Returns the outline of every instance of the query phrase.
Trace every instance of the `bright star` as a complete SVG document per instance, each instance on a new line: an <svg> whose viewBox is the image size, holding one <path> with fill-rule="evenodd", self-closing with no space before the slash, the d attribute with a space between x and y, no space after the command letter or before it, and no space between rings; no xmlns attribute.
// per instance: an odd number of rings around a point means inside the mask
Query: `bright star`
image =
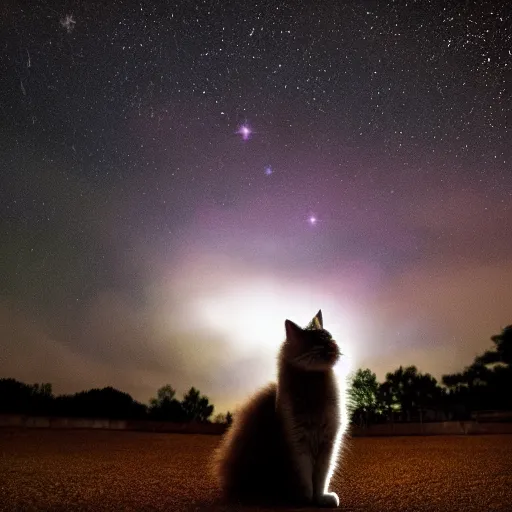
<svg viewBox="0 0 512 512"><path fill-rule="evenodd" d="M269 165L265 167L265 174L268 176L272 174L273 172L272 167Z"/></svg>
<svg viewBox="0 0 512 512"><path fill-rule="evenodd" d="M246 124L242 124L244 125L241 125L237 133L241 135L243 140L248 140L250 137L252 133L252 131L250 127Z"/></svg>
<svg viewBox="0 0 512 512"><path fill-rule="evenodd" d="M73 30L76 23L72 15L67 14L63 19L60 20L60 25L66 29L68 34L70 34Z"/></svg>
<svg viewBox="0 0 512 512"><path fill-rule="evenodd" d="M318 220L314 215L312 215L308 218L308 221L312 226L316 225L316 224Z"/></svg>

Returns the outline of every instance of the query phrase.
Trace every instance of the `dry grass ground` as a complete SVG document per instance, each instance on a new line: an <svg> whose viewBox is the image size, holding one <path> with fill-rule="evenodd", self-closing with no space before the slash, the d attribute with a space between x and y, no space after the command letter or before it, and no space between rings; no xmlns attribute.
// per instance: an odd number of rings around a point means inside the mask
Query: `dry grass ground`
<svg viewBox="0 0 512 512"><path fill-rule="evenodd" d="M91 511L173 511L211 510L215 512L241 509L222 505L215 483L205 471L205 463L220 439L215 436L100 431L0 430L0 510L11 511L45 510L58 511L86 510ZM512 436L492 436L464 437L437 437L358 438L351 440L344 454L341 474L336 477L332 487L340 494L342 509L348 511L462 511L512 511Z"/></svg>

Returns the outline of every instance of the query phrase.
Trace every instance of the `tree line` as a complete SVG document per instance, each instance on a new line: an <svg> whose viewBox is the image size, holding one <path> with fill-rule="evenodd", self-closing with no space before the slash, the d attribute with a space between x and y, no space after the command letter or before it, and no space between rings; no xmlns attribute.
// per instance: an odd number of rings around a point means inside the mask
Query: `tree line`
<svg viewBox="0 0 512 512"><path fill-rule="evenodd" d="M18 414L42 416L101 418L133 420L146 420L180 422L178 423L195 422L207 423L211 421L214 409L208 398L202 395L198 389L192 387L184 395L182 400L176 399L176 391L168 384L159 389L156 396L146 405L135 400L129 394L110 387L99 389L93 389L72 394L54 396L51 383L29 385L13 379L0 379L0 414ZM233 416L229 413L219 414L213 418L213 422L230 424Z"/></svg>
<svg viewBox="0 0 512 512"><path fill-rule="evenodd" d="M375 374L369 369L359 369L352 378L348 390L349 406L352 422L361 426L376 423L399 421L417 421L464 420L469 419L479 412L488 410L501 411L512 411L512 325L508 325L498 334L490 337L495 346L475 358L472 364L459 373L443 375L441 384L431 374L419 372L416 366L400 367L393 372L387 373L384 382L378 382Z"/></svg>
<svg viewBox="0 0 512 512"><path fill-rule="evenodd" d="M486 410L512 411L512 325L508 325L498 334L491 337L494 347L475 358L474 362L459 373L443 376L440 384L431 374L419 372L416 366L401 367L387 374L384 382L378 383L375 373L368 369L360 369L352 377L348 388L349 406L352 422L359 425L395 421L432 421L469 419L474 412ZM134 400L129 394L110 387L89 390L69 395L55 396L50 383L28 385L13 379L0 379L0 414L12 414L164 421L181 422L212 422L231 424L233 418L231 413L213 415L214 406L198 389L191 387L181 400L177 399L175 390L169 384L161 387L147 405Z"/></svg>

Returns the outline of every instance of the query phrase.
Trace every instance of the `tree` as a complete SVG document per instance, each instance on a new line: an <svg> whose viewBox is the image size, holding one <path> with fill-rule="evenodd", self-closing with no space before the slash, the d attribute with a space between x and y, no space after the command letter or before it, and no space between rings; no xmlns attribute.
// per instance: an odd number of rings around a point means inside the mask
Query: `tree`
<svg viewBox="0 0 512 512"><path fill-rule="evenodd" d="M501 333L490 337L496 346L493 350L489 350L480 356L476 358L476 362L485 365L498 364L503 365L511 369L512 367L512 325L506 326L508 327L503 328Z"/></svg>
<svg viewBox="0 0 512 512"><path fill-rule="evenodd" d="M149 418L161 421L183 422L190 421L207 422L213 413L214 407L206 396L202 396L198 390L192 387L185 395L182 402L176 399L176 391L168 384L158 389L156 397L151 399L149 408L133 399L129 394L120 391L111 387L97 388L68 395L54 396L51 383L45 383L29 385L13 379L0 379L0 414L56 415L61 416L121 419L145 419ZM229 412L225 415L217 416L217 421L222 421L229 425L232 421L232 416Z"/></svg>
<svg viewBox="0 0 512 512"><path fill-rule="evenodd" d="M52 391L52 386L48 383L29 385L25 384L14 379L0 379L0 413L23 414L32 414L37 415L50 414L53 408L54 397Z"/></svg>
<svg viewBox="0 0 512 512"><path fill-rule="evenodd" d="M151 418L160 421L166 421L181 422L185 420L185 414L182 405L175 397L176 391L168 384L158 389L156 397L150 400L149 414Z"/></svg>
<svg viewBox="0 0 512 512"><path fill-rule="evenodd" d="M417 375L417 368L414 366L405 367L400 366L396 371L387 373L383 389L386 398L386 402L391 410L402 413L403 417L409 420L412 412L412 399L411 394L412 383Z"/></svg>
<svg viewBox="0 0 512 512"><path fill-rule="evenodd" d="M157 396L150 399L150 406L155 407L163 407L166 403L170 402L174 399L176 392L171 385L168 384L163 386L157 390Z"/></svg>
<svg viewBox="0 0 512 512"><path fill-rule="evenodd" d="M386 380L380 388L380 393L386 408L393 415L394 411L402 413L402 419L409 421L418 416L421 422L423 419L423 414L427 408L437 409L441 407L441 398L443 394L442 390L438 385L436 379L429 374L421 374L415 366L404 367L400 366L396 371L386 374Z"/></svg>
<svg viewBox="0 0 512 512"><path fill-rule="evenodd" d="M33 395L43 397L53 397L52 384L50 383L44 383L40 384L33 384L32 389Z"/></svg>
<svg viewBox="0 0 512 512"><path fill-rule="evenodd" d="M349 398L349 406L352 416L352 421L368 423L370 416L375 416L378 412L378 405L377 398L379 387L375 373L372 373L370 369L359 369L353 377L347 393Z"/></svg>
<svg viewBox="0 0 512 512"><path fill-rule="evenodd" d="M231 412L228 411L226 414L222 413L217 414L214 418L214 423L223 424L229 426L232 424L233 418Z"/></svg>
<svg viewBox="0 0 512 512"><path fill-rule="evenodd" d="M51 383L43 383L30 386L31 394L29 401L29 413L37 415L51 414L53 408L55 397L54 397Z"/></svg>
<svg viewBox="0 0 512 512"><path fill-rule="evenodd" d="M187 421L198 421L202 422L207 421L212 414L215 407L209 403L209 399L205 396L201 396L199 390L193 387L191 387L184 397L182 403L183 410Z"/></svg>
<svg viewBox="0 0 512 512"><path fill-rule="evenodd" d="M424 374L418 373L416 377L413 381L412 393L413 395L413 406L419 413L421 423L424 418L424 414L427 409L433 409L437 410L443 408L444 400L443 402L444 393L443 389L438 384L436 379L428 373Z"/></svg>
<svg viewBox="0 0 512 512"><path fill-rule="evenodd" d="M394 388L393 383L386 380L386 381L380 384L378 389L377 400L379 404L382 411L388 420L394 421L394 414L401 411L401 406L398 395Z"/></svg>
<svg viewBox="0 0 512 512"><path fill-rule="evenodd" d="M476 357L473 363L461 372L443 376L443 382L450 390L449 396L452 410L457 406L461 407L464 416L468 417L471 412L488 409L507 410L512 409L512 395L510 391L512 387L512 325L508 325L498 334L490 337L495 346L493 349L485 351L482 355Z"/></svg>
<svg viewBox="0 0 512 512"><path fill-rule="evenodd" d="M62 416L87 417L98 418L121 419L140 419L145 417L146 413L146 406L134 400L129 394L110 387L106 387L101 389L97 388L77 393L73 395L63 395L58 397L55 401L55 413Z"/></svg>
<svg viewBox="0 0 512 512"><path fill-rule="evenodd" d="M214 423L221 424L226 424L226 415L223 413L218 413L214 418Z"/></svg>

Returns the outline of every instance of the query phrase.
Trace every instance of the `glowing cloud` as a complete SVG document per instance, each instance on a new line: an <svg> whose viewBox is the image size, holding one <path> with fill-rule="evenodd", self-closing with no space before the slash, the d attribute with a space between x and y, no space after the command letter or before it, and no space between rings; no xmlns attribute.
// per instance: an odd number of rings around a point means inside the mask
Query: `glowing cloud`
<svg viewBox="0 0 512 512"><path fill-rule="evenodd" d="M256 354L265 354L268 358L270 370L274 367L273 361L277 350L284 338L284 321L288 318L305 326L320 307L326 316L326 322L331 332L340 338L343 353L351 352L345 344L352 336L350 323L347 319L347 313L338 301L318 290L314 291L310 286L303 283L294 285L288 282L277 282L269 277L252 275L252 277L241 277L232 283L219 283L214 292L193 300L192 308L197 321L208 327L214 333L232 344L234 352L241 356L250 356Z"/></svg>

